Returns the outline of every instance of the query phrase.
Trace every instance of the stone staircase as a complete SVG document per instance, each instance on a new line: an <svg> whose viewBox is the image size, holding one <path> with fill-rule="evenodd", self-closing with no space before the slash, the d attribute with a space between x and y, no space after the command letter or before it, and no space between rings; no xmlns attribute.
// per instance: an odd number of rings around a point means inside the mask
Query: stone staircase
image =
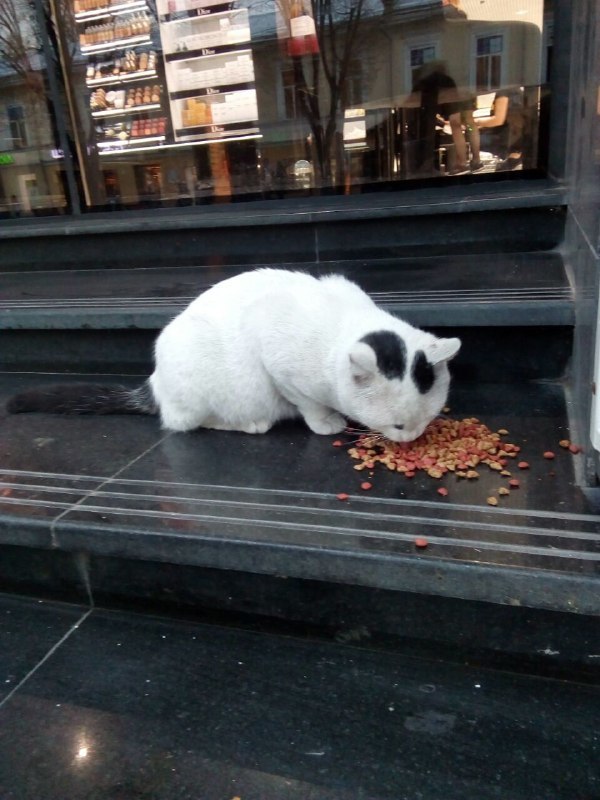
<svg viewBox="0 0 600 800"><path fill-rule="evenodd" d="M35 223L0 233L5 258L0 280L0 394L3 401L17 390L48 381L103 379L135 385L150 370L152 343L158 330L193 297L217 281L257 265L343 273L357 281L381 306L419 326L460 336L464 345L455 363L450 416L476 416L493 429L506 428L530 464L519 489L493 508L485 502L501 485L497 473L482 471L478 482L445 477L448 497L437 495L439 483L425 475L409 481L383 469L373 472L371 492L362 491L345 448L332 448L332 437L316 437L297 424L282 425L264 438L205 431L184 435L164 433L155 419L138 417L64 418L40 415L2 416L2 462L0 472L0 585L4 590L51 595L84 602L213 614L325 630L388 647L408 642L417 649L530 667L552 674L592 675L598 667L592 628L600 607L597 576L600 519L595 489L588 485L587 452L574 455L558 447L561 438L587 445L572 409L569 376L577 318L577 302L562 245L565 215L558 190L545 185L516 192L509 181L492 191L479 186L459 201L450 187L443 200L418 196L411 206L391 205L388 197L363 195L342 206L336 198L315 206L240 208L202 208L202 216L153 214L136 221L99 216L77 222ZM428 539L428 548L415 548L416 537ZM541 457L546 450L557 451L552 463ZM335 496L342 491L351 497L343 504Z"/></svg>

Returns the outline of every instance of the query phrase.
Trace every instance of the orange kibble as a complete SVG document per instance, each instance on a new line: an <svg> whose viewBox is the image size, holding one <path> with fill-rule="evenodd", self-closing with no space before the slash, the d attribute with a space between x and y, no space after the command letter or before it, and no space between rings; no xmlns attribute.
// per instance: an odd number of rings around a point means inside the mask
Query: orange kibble
<svg viewBox="0 0 600 800"><path fill-rule="evenodd" d="M441 487L437 489L437 493L442 496L447 496L448 494L448 489L444 487Z"/></svg>
<svg viewBox="0 0 600 800"><path fill-rule="evenodd" d="M372 488L372 484L370 482L366 481L364 482L362 482L360 486L361 489L366 491L371 489Z"/></svg>
<svg viewBox="0 0 600 800"><path fill-rule="evenodd" d="M345 493L338 493L336 496L338 500L343 501L345 501L349 499L349 495Z"/></svg>
<svg viewBox="0 0 600 800"><path fill-rule="evenodd" d="M555 453L552 451L546 451L543 453L543 457L546 459L551 460L555 458Z"/></svg>
<svg viewBox="0 0 600 800"><path fill-rule="evenodd" d="M340 440L335 440L332 444L332 446L336 447L340 447L343 446L343 442Z"/></svg>
<svg viewBox="0 0 600 800"><path fill-rule="evenodd" d="M573 454L577 454L581 451L581 447L577 445L573 444L571 444L568 449Z"/></svg>
<svg viewBox="0 0 600 800"><path fill-rule="evenodd" d="M428 541L426 538L422 537L419 537L415 538L414 543L417 548L426 548L428 545Z"/></svg>
<svg viewBox="0 0 600 800"><path fill-rule="evenodd" d="M509 433L503 427L494 432L474 417L460 420L440 417L433 420L414 442L398 443L384 439L378 434L361 434L355 446L346 445L350 456L357 459L355 466L356 471L369 470L368 477L372 476L379 463L391 472L395 471L411 479L421 470L431 478L440 480L446 473L454 473L458 478L479 479L481 464L509 479L512 473L506 468L509 458L515 458L521 447L501 439ZM373 485L368 481L360 485L363 490L371 489ZM441 486L440 497L448 496L448 490ZM527 462L521 462L521 469L528 468ZM342 440L335 440L336 447Z"/></svg>
<svg viewBox="0 0 600 800"><path fill-rule="evenodd" d="M529 468L529 463L525 461L519 461L517 465L519 469L523 469L524 470Z"/></svg>
<svg viewBox="0 0 600 800"><path fill-rule="evenodd" d="M510 487L513 488L519 488L520 486L520 481L517 479L513 478L508 482Z"/></svg>

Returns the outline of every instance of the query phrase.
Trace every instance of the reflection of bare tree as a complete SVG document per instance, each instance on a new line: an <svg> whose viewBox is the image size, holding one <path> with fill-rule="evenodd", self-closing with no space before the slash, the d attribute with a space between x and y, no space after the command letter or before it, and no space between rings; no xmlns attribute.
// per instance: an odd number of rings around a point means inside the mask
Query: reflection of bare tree
<svg viewBox="0 0 600 800"><path fill-rule="evenodd" d="M43 79L39 69L34 67L41 44L32 19L31 9L27 3L16 0L0 0L0 63L18 75L24 83L25 88L37 95L44 95Z"/></svg>
<svg viewBox="0 0 600 800"><path fill-rule="evenodd" d="M327 182L331 177L332 163L338 132L338 125L344 104L345 93L351 62L358 57L357 38L366 0L311 0L310 4L315 24L320 52L305 56L292 55L296 91L302 112L310 125L317 162L321 179ZM289 0L279 0L285 18L290 19ZM322 92L326 85L328 92Z"/></svg>

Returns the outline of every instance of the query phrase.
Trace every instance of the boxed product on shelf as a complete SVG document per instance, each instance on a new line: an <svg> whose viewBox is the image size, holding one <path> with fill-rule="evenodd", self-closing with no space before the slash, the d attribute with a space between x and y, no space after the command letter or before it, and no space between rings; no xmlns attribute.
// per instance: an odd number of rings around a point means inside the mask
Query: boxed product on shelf
<svg viewBox="0 0 600 800"><path fill-rule="evenodd" d="M250 41L250 30L248 12L246 8L233 11L223 12L217 15L171 21L162 27L162 31L165 50L169 53L186 51L194 51L204 48L224 46L246 42Z"/></svg>
<svg viewBox="0 0 600 800"><path fill-rule="evenodd" d="M208 58L177 61L169 64L174 85L173 90L180 91L232 84L252 82L254 78L253 62L250 53L223 54Z"/></svg>
<svg viewBox="0 0 600 800"><path fill-rule="evenodd" d="M193 127L212 123L211 106L206 102L196 98L192 98L187 100L183 101L183 107L181 110L181 119L183 127Z"/></svg>
<svg viewBox="0 0 600 800"><path fill-rule="evenodd" d="M244 121L256 120L258 117L256 94L255 90L243 90L224 95L214 102L211 107L213 122L216 124L225 124Z"/></svg>

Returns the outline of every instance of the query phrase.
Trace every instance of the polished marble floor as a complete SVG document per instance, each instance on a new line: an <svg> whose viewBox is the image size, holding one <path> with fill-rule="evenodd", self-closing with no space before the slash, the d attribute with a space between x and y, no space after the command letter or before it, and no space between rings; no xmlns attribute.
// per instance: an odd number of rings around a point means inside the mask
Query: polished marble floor
<svg viewBox="0 0 600 800"><path fill-rule="evenodd" d="M52 602L0 594L0 799L7 800L296 800L528 800L596 800L600 795L600 692L597 687L423 659L340 644Z"/></svg>

